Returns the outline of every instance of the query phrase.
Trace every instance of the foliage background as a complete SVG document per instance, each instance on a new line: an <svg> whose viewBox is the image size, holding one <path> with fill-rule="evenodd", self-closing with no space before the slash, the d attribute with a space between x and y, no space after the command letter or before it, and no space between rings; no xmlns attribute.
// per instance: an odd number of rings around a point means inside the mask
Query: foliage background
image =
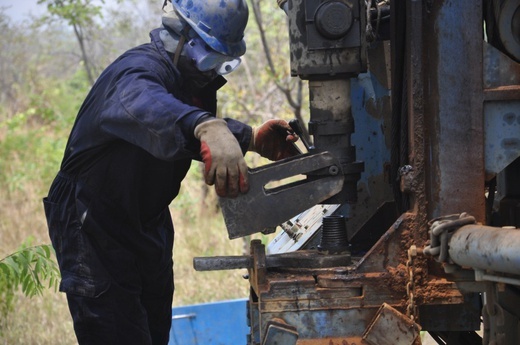
<svg viewBox="0 0 520 345"><path fill-rule="evenodd" d="M76 36L69 22L47 13L17 23L8 17L0 6L0 145L0 261L19 249L29 240L32 245L50 244L41 201L58 169L68 134L78 110L91 85L85 65L89 65L94 78L112 61L126 49L148 41L148 31L160 25L162 0L147 0L146 5L147 11L134 11L136 1L127 0L114 7L98 2L101 12L83 27L82 36L88 52L88 62L81 54ZM250 18L246 33L248 48L242 67L228 77L228 83L219 94L219 116L232 117L254 125L274 117L289 119L301 112L301 84L289 75L288 43L285 14L276 5L275 1L250 0ZM240 255L246 252L250 238L230 241L218 208L214 191L203 184L199 162L194 162L179 196L171 205L176 231L174 255L176 292L174 298L174 306L246 297L249 289L247 281L242 278L246 271L195 272L192 266L192 257L219 255ZM10 308L0 308L0 344L75 344L75 339L64 295L51 288L31 298L18 291L7 301L2 292L7 288L0 278L0 305ZM258 155L249 154L245 157L251 167L266 163ZM95 6L88 0L67 0L90 6ZM268 46L262 45L261 36L265 36ZM294 98L291 106L287 100L287 94Z"/></svg>

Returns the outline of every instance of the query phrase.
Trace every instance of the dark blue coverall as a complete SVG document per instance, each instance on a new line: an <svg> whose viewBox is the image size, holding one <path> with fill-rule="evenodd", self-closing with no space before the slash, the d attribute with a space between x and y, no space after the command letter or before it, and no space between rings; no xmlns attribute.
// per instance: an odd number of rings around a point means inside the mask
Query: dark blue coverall
<svg viewBox="0 0 520 345"><path fill-rule="evenodd" d="M171 56L165 51L157 29L150 33L151 42L132 49L122 55L101 74L82 105L69 138L60 170L52 185L44 203L51 241L55 249L62 276L60 291L66 293L79 344L167 344L171 320L171 306L174 287L172 252L174 231L168 206L176 196L193 159L200 160L200 142L193 136L194 127L201 116L216 113L216 89L222 85L211 85L198 95L187 94L182 74L173 64ZM251 138L251 127L231 119L225 119L245 154ZM196 99L203 102L203 106L194 106Z"/></svg>

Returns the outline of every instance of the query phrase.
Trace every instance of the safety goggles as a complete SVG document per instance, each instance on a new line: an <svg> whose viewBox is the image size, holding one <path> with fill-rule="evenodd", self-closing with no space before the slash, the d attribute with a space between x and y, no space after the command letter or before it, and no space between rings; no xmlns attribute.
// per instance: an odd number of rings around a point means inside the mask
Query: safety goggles
<svg viewBox="0 0 520 345"><path fill-rule="evenodd" d="M199 37L196 37L191 39L185 44L184 49L186 56L193 60L198 70L204 72L213 70L220 75L225 75L235 70L240 65L241 59L228 56L219 53L212 49Z"/></svg>

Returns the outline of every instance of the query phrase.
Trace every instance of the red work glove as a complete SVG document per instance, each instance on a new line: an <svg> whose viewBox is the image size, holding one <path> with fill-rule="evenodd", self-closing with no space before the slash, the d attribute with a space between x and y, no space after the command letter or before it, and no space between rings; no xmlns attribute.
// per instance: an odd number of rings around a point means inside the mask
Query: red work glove
<svg viewBox="0 0 520 345"><path fill-rule="evenodd" d="M265 122L265 123L258 127L253 127L253 136L250 145L249 150L257 153L264 157L274 161L290 157L299 153L293 143L297 141L298 137L286 121L277 119L273 119Z"/></svg>
<svg viewBox="0 0 520 345"><path fill-rule="evenodd" d="M239 192L245 193L249 190L248 179L248 170L239 144L237 140L228 128L226 122L221 119L213 119L204 122L196 126L194 133L195 137L201 141L201 154L205 167L204 172L205 182L209 185L215 184L216 194L222 197L236 197Z"/></svg>

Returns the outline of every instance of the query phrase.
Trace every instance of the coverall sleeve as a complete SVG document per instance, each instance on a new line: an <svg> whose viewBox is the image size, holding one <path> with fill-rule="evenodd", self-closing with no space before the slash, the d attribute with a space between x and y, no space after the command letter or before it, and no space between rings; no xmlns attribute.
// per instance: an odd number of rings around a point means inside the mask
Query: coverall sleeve
<svg viewBox="0 0 520 345"><path fill-rule="evenodd" d="M120 68L117 75L112 76L111 88L107 92L105 104L99 118L101 130L107 135L124 140L140 147L159 159L170 160L181 158L198 158L200 144L193 135L194 125L201 116L209 113L203 109L186 104L173 95L175 86L172 80L175 75L167 66L162 66L151 58L132 59L132 66L143 66L137 67Z"/></svg>

